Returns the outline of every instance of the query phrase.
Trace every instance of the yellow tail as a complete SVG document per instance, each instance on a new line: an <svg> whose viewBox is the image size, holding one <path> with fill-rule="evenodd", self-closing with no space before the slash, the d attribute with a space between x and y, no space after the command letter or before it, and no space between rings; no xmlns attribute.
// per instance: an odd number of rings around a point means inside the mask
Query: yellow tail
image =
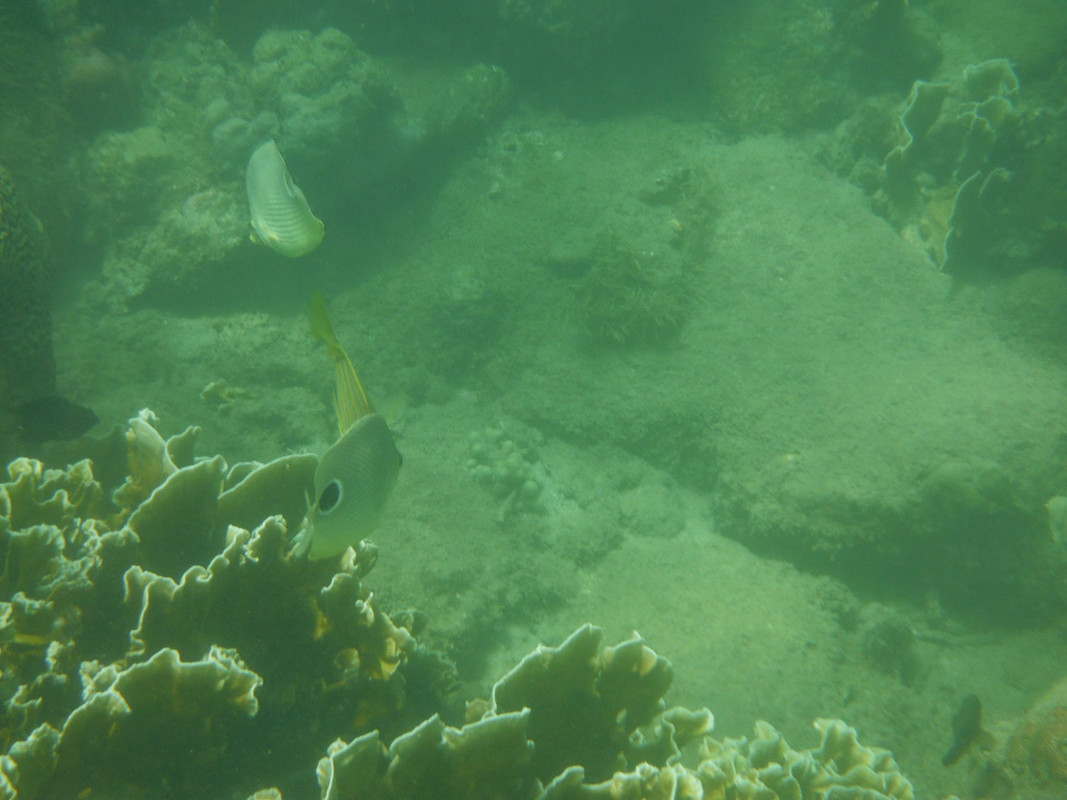
<svg viewBox="0 0 1067 800"><path fill-rule="evenodd" d="M330 358L334 362L336 383L334 394L334 403L340 432L342 436L360 418L375 411L362 386L350 359L335 336L325 300L319 291L315 291L310 299L308 316L310 331L313 336L326 344Z"/></svg>

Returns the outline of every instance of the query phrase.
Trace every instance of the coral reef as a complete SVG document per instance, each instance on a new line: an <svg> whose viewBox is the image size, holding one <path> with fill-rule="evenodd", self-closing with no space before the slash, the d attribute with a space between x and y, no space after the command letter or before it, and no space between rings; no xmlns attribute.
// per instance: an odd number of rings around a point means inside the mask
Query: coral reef
<svg viewBox="0 0 1067 800"><path fill-rule="evenodd" d="M417 642L419 614L387 615L362 582L377 559L377 549L366 541L329 563L300 561L290 554L291 530L302 515L296 501L307 489L317 461L313 456L290 455L267 464L226 465L222 457L195 458L196 427L164 440L153 415L146 411L130 420L122 455L100 447L100 475L116 476L101 483L88 459L57 470L25 457L12 462L0 491L0 693L5 754L0 757L0 797L147 796L249 796L260 800L310 796L314 760L323 800L353 798L587 798L749 797L821 800L835 792L877 800L911 800L911 787L888 752L859 745L855 731L840 721L817 720L823 743L813 750L795 751L765 722L752 740L714 741L712 712L664 706L674 668L638 637L604 648L602 630L584 625L558 647L540 646L493 686L490 697L467 702L466 721L452 719L453 667ZM691 770L681 764L682 748L701 741L701 763ZM130 467L122 485L110 460L120 456Z"/></svg>
<svg viewBox="0 0 1067 800"><path fill-rule="evenodd" d="M1067 125L1061 111L1032 108L1020 103L1020 83L1010 63L1001 57L969 66L954 83L915 82L898 122L898 142L885 158L881 187L874 195L875 208L947 273L957 277L971 277L989 272L1002 275L1032 266L1040 260L1063 264L1061 247L1067 222L1058 215L1065 189L1062 181L1038 167L1063 150L1067 139Z"/></svg>
<svg viewBox="0 0 1067 800"><path fill-rule="evenodd" d="M702 57L707 75L701 86L711 86L709 110L724 129L741 132L750 131L828 129L839 123L873 91L904 91L915 79L928 78L942 56L936 28L920 7L900 0L877 0L868 3L758 0L743 7L721 6L713 12L713 23L706 28Z"/></svg>
<svg viewBox="0 0 1067 800"><path fill-rule="evenodd" d="M840 720L820 719L813 723L821 738L820 746L809 750L797 751L791 748L777 731L766 722L757 722L753 739L716 741L706 738L702 748L702 761L696 772L704 787L704 796L732 798L813 798L860 797L869 800L914 800L913 788L889 752L880 748L863 746L859 741L857 731Z"/></svg>
<svg viewBox="0 0 1067 800"><path fill-rule="evenodd" d="M102 45L104 30L102 25L78 26L73 19L56 29L65 33L61 43L62 82L66 106L73 120L84 130L97 131L109 127L124 127L133 121L137 107L135 83L126 59L121 53L109 53Z"/></svg>
<svg viewBox="0 0 1067 800"><path fill-rule="evenodd" d="M907 86L917 76L929 76L939 64L941 57L939 34L932 20L905 0L876 0L863 4L837 3L835 9L835 47L841 65L849 65L852 79L858 83L869 84L871 88Z"/></svg>
<svg viewBox="0 0 1067 800"><path fill-rule="evenodd" d="M717 798L724 800L828 800L835 797L871 800L914 800L913 789L889 751L860 744L856 730L839 720L821 719L814 721L821 743L810 750L794 750L769 723L758 722L753 738L717 741L708 735L714 722L709 710L664 709L662 697L671 683L671 666L638 638L601 650L602 631L587 624L557 648L540 646L494 686L491 701L468 704L469 723L453 729L434 716L384 748L376 732L347 743L336 741L317 769L324 800L354 796L373 798L467 798L498 796L544 800L578 800L610 797L625 800L653 800ZM699 742L699 764L692 769L681 764L681 751L689 742Z"/></svg>
<svg viewBox="0 0 1067 800"><path fill-rule="evenodd" d="M287 782L298 764L309 764L338 732L377 729L392 733L436 710L451 683L451 666L414 642L412 614L392 620L360 582L376 561L376 548L366 542L325 566L299 561L289 555L290 529L304 515L301 501L317 462L313 456L290 456L265 465L242 464L229 468L221 457L194 459L195 427L166 441L153 428L154 416L146 412L131 420L126 437L129 474L121 486L101 485L87 459L59 471L25 458L9 465L10 481L0 485L0 590L0 668L3 674L4 734L10 747L0 769L23 798L74 796L83 791L160 794L162 786L183 795L216 796L225 791L250 791L263 781ZM282 746L296 720L331 732ZM252 531L232 523L259 519ZM413 691L424 703L406 701Z"/></svg>

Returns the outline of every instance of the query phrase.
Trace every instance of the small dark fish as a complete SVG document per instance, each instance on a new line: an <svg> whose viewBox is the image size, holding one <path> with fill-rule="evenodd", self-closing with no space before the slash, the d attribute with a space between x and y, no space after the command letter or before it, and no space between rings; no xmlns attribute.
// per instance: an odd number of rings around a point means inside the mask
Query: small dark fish
<svg viewBox="0 0 1067 800"><path fill-rule="evenodd" d="M942 764L947 767L957 763L972 745L982 735L981 718L981 704L979 699L976 695L972 694L963 698L959 708L952 719L953 744L951 748L942 759Z"/></svg>
<svg viewBox="0 0 1067 800"><path fill-rule="evenodd" d="M68 440L80 437L100 421L97 415L91 410L59 396L46 396L18 404L14 410L18 432L24 444L38 444L48 441Z"/></svg>

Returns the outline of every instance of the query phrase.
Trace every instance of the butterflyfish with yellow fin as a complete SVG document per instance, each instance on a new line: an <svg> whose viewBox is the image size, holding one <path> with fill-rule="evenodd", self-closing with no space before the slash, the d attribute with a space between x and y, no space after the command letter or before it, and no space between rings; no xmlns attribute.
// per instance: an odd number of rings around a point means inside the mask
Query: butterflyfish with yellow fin
<svg viewBox="0 0 1067 800"><path fill-rule="evenodd" d="M309 303L309 326L312 336L326 344L329 355L334 364L336 383L334 393L334 406L338 421L339 431L343 436L360 418L375 413L350 359L336 338L329 315L325 300L321 293L315 291Z"/></svg>
<svg viewBox="0 0 1067 800"><path fill-rule="evenodd" d="M260 146L252 155L246 168L246 184L250 213L251 240L260 243L286 256L295 258L311 252L323 241L325 224L312 213L303 191L294 183L276 143L272 140Z"/></svg>
<svg viewBox="0 0 1067 800"><path fill-rule="evenodd" d="M324 297L317 291L310 301L309 320L312 335L324 342L335 368L334 404L341 436L323 455L314 473L315 498L309 510L304 538L295 546L298 552L306 551L310 559L327 558L338 554L367 536L375 529L395 484L402 461L392 433L384 417L375 413L350 359L334 335Z"/></svg>

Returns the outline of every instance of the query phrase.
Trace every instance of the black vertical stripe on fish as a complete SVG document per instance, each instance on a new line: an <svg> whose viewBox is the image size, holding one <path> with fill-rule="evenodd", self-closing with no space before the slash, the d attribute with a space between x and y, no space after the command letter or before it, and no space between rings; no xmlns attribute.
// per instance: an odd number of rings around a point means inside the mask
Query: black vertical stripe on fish
<svg viewBox="0 0 1067 800"><path fill-rule="evenodd" d="M384 419L375 413L361 418L324 454L315 471L314 480L316 496L308 516L309 557L315 559L331 557L358 543L375 529L396 481L402 460L392 433Z"/></svg>

